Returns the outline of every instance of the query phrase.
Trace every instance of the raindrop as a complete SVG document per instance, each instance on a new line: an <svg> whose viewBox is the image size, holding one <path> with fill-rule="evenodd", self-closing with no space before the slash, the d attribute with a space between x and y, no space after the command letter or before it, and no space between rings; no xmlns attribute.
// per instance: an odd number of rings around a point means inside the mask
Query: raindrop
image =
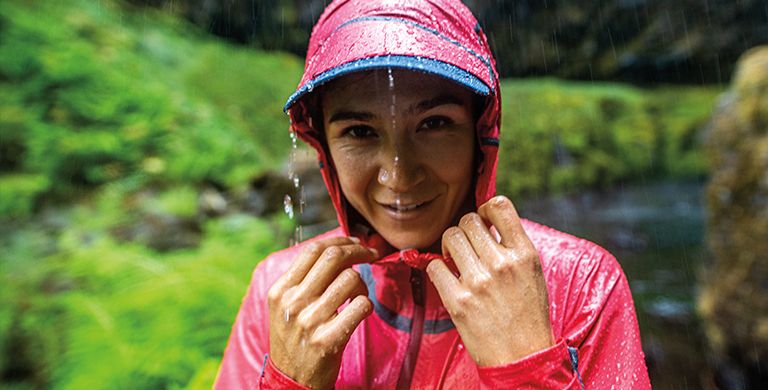
<svg viewBox="0 0 768 390"><path fill-rule="evenodd" d="M290 219L294 219L294 212L292 199L290 195L286 194L284 198L284 210Z"/></svg>
<svg viewBox="0 0 768 390"><path fill-rule="evenodd" d="M389 89L391 97L390 113L392 117L392 125L393 129L395 128L396 100L396 96L394 92L395 85L394 82L394 78L391 67L387 68L388 73Z"/></svg>
<svg viewBox="0 0 768 390"><path fill-rule="evenodd" d="M380 183L384 183L388 181L389 179L389 173L386 168L382 168L379 173L379 177L378 178Z"/></svg>

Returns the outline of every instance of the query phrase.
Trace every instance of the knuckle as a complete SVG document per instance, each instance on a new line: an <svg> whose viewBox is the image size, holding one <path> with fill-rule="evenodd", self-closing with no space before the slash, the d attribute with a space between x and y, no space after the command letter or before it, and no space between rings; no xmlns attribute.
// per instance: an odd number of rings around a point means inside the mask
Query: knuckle
<svg viewBox="0 0 768 390"><path fill-rule="evenodd" d="M279 304L283 295L283 291L278 284L274 284L268 291L267 295L269 307L274 307Z"/></svg>
<svg viewBox="0 0 768 390"><path fill-rule="evenodd" d="M331 246L324 249L323 253L323 257L327 258L328 259L335 259L339 258L343 256L346 250L338 246Z"/></svg>
<svg viewBox="0 0 768 390"><path fill-rule="evenodd" d="M472 294L468 292L462 292L464 293L459 293L456 297L456 302L458 307L462 308L466 308L470 306L472 302L473 298Z"/></svg>
<svg viewBox="0 0 768 390"><path fill-rule="evenodd" d="M360 302L361 309L366 316L372 312L373 312L374 307L372 301L366 297L363 298L365 299L361 299Z"/></svg>
<svg viewBox="0 0 768 390"><path fill-rule="evenodd" d="M461 232L460 228L453 226L454 227L449 227L443 234L442 239L448 241L455 237Z"/></svg>
<svg viewBox="0 0 768 390"><path fill-rule="evenodd" d="M508 260L509 259L503 259L505 260L493 263L491 267L494 272L498 274L510 274L515 272L517 267L517 262Z"/></svg>
<svg viewBox="0 0 768 390"><path fill-rule="evenodd" d="M459 226L465 227L472 226L476 225L479 218L479 214L473 212L471 213L466 214L460 219Z"/></svg>
<svg viewBox="0 0 768 390"><path fill-rule="evenodd" d="M360 275L354 269L350 268L346 268L341 274L345 283L349 283L353 284L357 286L363 286L365 285Z"/></svg>
<svg viewBox="0 0 768 390"><path fill-rule="evenodd" d="M304 310L297 316L296 321L296 326L303 332L308 332L312 330L313 326L312 315L308 310Z"/></svg>
<svg viewBox="0 0 768 390"><path fill-rule="evenodd" d="M492 278L488 275L482 275L476 276L472 279L471 285L473 290L477 292L483 293L491 290Z"/></svg>
<svg viewBox="0 0 768 390"><path fill-rule="evenodd" d="M314 333L312 338L312 343L314 347L322 351L327 351L331 349L335 346L334 340L335 338L332 332L327 329L323 329Z"/></svg>
<svg viewBox="0 0 768 390"><path fill-rule="evenodd" d="M498 195L491 199L488 203L491 208L495 208L495 209L508 207L511 203L509 199L506 197L502 195Z"/></svg>
<svg viewBox="0 0 768 390"><path fill-rule="evenodd" d="M304 250L304 254L318 254L322 252L324 248L324 245L320 242L312 242L307 245Z"/></svg>

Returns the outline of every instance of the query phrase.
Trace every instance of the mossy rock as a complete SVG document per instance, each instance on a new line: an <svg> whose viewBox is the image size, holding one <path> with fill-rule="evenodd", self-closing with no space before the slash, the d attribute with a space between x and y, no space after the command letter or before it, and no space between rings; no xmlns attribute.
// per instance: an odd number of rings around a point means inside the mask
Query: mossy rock
<svg viewBox="0 0 768 390"><path fill-rule="evenodd" d="M710 125L707 143L707 151L712 171L706 194L709 219L707 240L715 260L706 273L699 302L699 310L704 319L709 343L721 359L742 369L740 380L746 382L747 387L768 381L768 256L768 152L768 47L763 46L746 53L742 59L730 90L724 97Z"/></svg>

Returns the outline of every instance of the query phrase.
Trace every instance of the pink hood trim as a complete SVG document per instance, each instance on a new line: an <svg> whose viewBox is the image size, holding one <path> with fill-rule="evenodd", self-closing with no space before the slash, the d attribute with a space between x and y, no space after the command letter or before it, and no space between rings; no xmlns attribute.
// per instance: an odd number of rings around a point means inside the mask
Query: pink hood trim
<svg viewBox="0 0 768 390"><path fill-rule="evenodd" d="M304 74L295 94L286 102L286 109L291 119L291 130L317 150L322 175L337 213L338 222L347 236L353 234L349 225L346 199L342 193L334 165L324 146L323 134L313 126L305 97L323 83L352 72L378 68L401 68L438 75L458 83L486 97L482 113L476 125L478 143L482 157L477 168L474 194L477 208L494 196L500 120L500 101L498 76L493 58L485 36L471 12L460 1L442 0L406 0L384 5L360 1L342 1L331 3L317 22L310 39ZM359 237L367 242L370 237Z"/></svg>

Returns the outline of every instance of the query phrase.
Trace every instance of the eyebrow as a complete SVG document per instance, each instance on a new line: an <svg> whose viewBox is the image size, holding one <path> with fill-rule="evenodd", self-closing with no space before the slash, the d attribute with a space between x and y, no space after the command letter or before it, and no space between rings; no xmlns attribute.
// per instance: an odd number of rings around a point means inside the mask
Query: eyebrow
<svg viewBox="0 0 768 390"><path fill-rule="evenodd" d="M431 99L425 100L411 106L407 110L407 114L416 114L424 112L439 106L451 104L458 105L462 105L465 103L460 99L453 95L447 94L443 94L435 97Z"/></svg>
<svg viewBox="0 0 768 390"><path fill-rule="evenodd" d="M350 120L365 121L369 121L377 117L372 113L368 112L348 111L342 111L333 114L328 122L331 123L337 121Z"/></svg>
<svg viewBox="0 0 768 390"><path fill-rule="evenodd" d="M421 101L408 107L406 111L409 114L418 114L439 106L450 104L458 105L462 105L465 103L456 96L448 94L443 94L430 99ZM332 115L329 121L329 123L346 120L370 121L378 116L370 112L362 111L340 111Z"/></svg>

